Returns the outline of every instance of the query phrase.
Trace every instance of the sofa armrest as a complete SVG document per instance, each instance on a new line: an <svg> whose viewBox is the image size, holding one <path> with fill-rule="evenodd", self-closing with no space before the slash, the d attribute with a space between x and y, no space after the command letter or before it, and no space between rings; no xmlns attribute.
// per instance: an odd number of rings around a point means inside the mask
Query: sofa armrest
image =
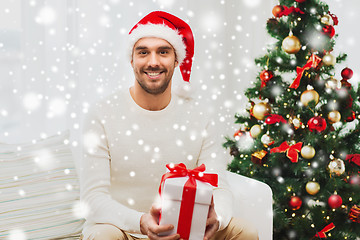
<svg viewBox="0 0 360 240"><path fill-rule="evenodd" d="M231 189L234 196L234 216L247 220L257 228L259 233L259 240L272 240L273 223L272 200L272 191L270 187L266 184L262 182L243 176L227 171L227 178Z"/></svg>

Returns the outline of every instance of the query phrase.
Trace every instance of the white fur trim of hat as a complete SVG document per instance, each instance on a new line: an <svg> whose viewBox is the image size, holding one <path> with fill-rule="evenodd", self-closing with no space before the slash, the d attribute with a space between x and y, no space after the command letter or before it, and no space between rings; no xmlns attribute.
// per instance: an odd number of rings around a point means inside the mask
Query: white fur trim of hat
<svg viewBox="0 0 360 240"><path fill-rule="evenodd" d="M143 24L139 25L129 34L128 43L128 48L130 60L132 60L133 49L137 41L145 37L154 37L163 39L170 43L173 47L175 51L177 60L180 66L181 65L186 56L186 47L182 39L183 38L181 34L179 34L177 30L172 29L164 24L153 24L149 23L147 24Z"/></svg>

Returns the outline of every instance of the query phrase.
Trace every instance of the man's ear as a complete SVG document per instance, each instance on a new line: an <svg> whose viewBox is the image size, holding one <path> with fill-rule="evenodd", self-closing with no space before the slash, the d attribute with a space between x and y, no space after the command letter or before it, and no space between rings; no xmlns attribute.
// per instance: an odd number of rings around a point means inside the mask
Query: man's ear
<svg viewBox="0 0 360 240"><path fill-rule="evenodd" d="M178 60L175 60L175 67L178 67L179 63Z"/></svg>

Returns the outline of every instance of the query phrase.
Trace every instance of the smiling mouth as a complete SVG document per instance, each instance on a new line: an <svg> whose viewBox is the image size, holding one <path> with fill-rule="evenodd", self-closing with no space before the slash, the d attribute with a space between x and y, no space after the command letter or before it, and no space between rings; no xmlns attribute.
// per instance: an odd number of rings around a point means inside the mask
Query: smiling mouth
<svg viewBox="0 0 360 240"><path fill-rule="evenodd" d="M149 78L154 79L158 78L163 72L145 72L145 73Z"/></svg>

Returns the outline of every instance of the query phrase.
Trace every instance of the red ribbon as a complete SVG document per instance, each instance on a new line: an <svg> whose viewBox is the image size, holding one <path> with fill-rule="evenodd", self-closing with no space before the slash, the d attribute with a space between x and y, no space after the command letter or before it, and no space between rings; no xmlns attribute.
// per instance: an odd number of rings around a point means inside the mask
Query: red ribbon
<svg viewBox="0 0 360 240"><path fill-rule="evenodd" d="M300 81L305 71L311 68L316 68L322 60L321 58L314 54L312 54L310 58L306 64L301 68L302 67L297 67L296 72L297 70L297 76L294 80L293 82L290 86L290 88L294 88L296 89L299 87L300 83Z"/></svg>
<svg viewBox="0 0 360 240"><path fill-rule="evenodd" d="M159 194L161 194L162 187L166 179L171 178L185 177L189 177L184 186L183 191L182 198L182 202L180 208L177 231L182 239L189 239L194 206L195 205L196 189L196 180L208 183L215 187L219 186L218 185L218 174L203 173L206 169L204 164L192 170L186 168L185 164L181 163L176 165L168 164L166 166L170 172L164 174L162 177L159 189Z"/></svg>
<svg viewBox="0 0 360 240"><path fill-rule="evenodd" d="M359 166L360 166L360 154L348 154L345 159L346 160Z"/></svg>
<svg viewBox="0 0 360 240"><path fill-rule="evenodd" d="M270 153L277 153L286 152L287 156L293 163L298 162L298 152L300 152L303 143L301 142L295 144L290 146L285 140L280 146L275 148L271 149Z"/></svg>
<svg viewBox="0 0 360 240"><path fill-rule="evenodd" d="M330 13L330 11L328 11L328 13L331 17L334 23L334 25L338 25L339 21L338 22L338 17L334 14Z"/></svg>
<svg viewBox="0 0 360 240"><path fill-rule="evenodd" d="M278 122L286 123L287 121L280 115L275 114L271 114L266 118L265 123L271 125L271 124L280 123Z"/></svg>
<svg viewBox="0 0 360 240"><path fill-rule="evenodd" d="M325 233L330 231L331 230L335 228L335 225L332 223L331 223L328 225L319 232L316 233L315 237L322 238L327 238L326 234Z"/></svg>
<svg viewBox="0 0 360 240"><path fill-rule="evenodd" d="M240 130L239 130L235 132L233 136L235 137L238 136L242 136L244 133L244 131Z"/></svg>
<svg viewBox="0 0 360 240"><path fill-rule="evenodd" d="M301 8L296 8L293 6L292 5L289 9L287 6L283 6L284 11L283 9L283 11L279 13L279 17L286 16L287 16L294 12L302 14L304 14L304 12L299 9Z"/></svg>

